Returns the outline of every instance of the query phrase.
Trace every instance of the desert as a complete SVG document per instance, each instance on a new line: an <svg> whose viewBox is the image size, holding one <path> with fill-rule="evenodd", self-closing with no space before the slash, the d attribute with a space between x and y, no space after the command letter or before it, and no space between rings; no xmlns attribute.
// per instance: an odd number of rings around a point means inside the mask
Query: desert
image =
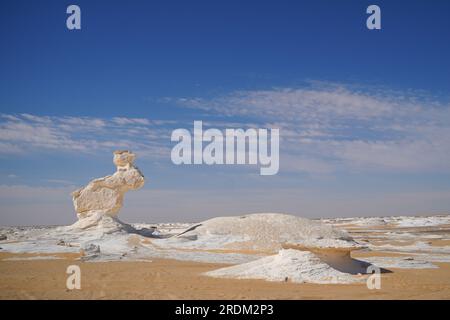
<svg viewBox="0 0 450 320"><path fill-rule="evenodd" d="M366 283L328 284L300 283L289 281L271 281L251 279L216 278L203 275L208 272L231 266L236 263L205 262L205 251L179 251L178 258L175 250L156 250L147 258L132 258L126 255L113 261L111 256L85 258L77 246L56 246L56 238L45 240L49 247L41 246L41 250L32 249L33 241L23 239L34 233L51 233L54 227L36 227L2 228L0 232L10 239L1 241L0 264L0 299L7 299L450 299L450 249L448 244L450 231L449 216L427 217L396 217L374 218L329 219L325 222L335 225L352 224L350 234L367 244L370 249L358 250L352 253L353 258L379 264L393 272L381 274L381 290L368 290ZM79 265L82 271L81 290L70 290L66 289L67 267L74 264ZM167 224L140 224L135 227L154 227L161 232L176 233L187 228L185 223ZM238 254L232 250L209 252L217 261L226 261L228 256ZM139 242L132 236L129 246L147 246L151 240L143 239ZM429 224L425 227L417 227L416 224ZM411 240L412 235L416 235L418 240Z"/></svg>
<svg viewBox="0 0 450 320"><path fill-rule="evenodd" d="M1 227L0 232L0 299L253 299L398 299L431 298L446 299L450 297L450 215L432 216L366 217L322 219L308 219L284 213L259 213L213 218L196 223L147 223L129 224L120 220L118 216L127 192L141 188L145 181L144 175L134 164L135 154L124 149L113 153L116 172L109 176L95 179L72 193L74 207L78 221L68 226ZM68 275L78 269L77 285L71 287Z"/></svg>

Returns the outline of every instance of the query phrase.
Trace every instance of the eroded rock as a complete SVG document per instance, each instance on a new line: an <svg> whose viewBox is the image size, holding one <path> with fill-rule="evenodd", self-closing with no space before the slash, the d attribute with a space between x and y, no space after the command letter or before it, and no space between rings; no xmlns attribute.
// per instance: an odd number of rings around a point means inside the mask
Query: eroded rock
<svg viewBox="0 0 450 320"><path fill-rule="evenodd" d="M136 155L129 151L115 151L113 161L118 170L112 175L93 180L86 186L77 190L72 193L73 202L79 221L73 226L83 229L88 228L101 222L103 217L111 217L108 221L115 220L123 204L124 195L127 191L141 188L144 184L144 177L140 171L133 163Z"/></svg>
<svg viewBox="0 0 450 320"><path fill-rule="evenodd" d="M352 239L345 231L334 228L321 222L286 214L268 213L259 213L233 217L219 217L207 220L200 223L189 228L176 237L183 238L195 241L200 246L202 245L211 246L216 243L218 248L224 247L236 249L277 252L287 244L301 246L311 248L343 248L352 250L364 247Z"/></svg>

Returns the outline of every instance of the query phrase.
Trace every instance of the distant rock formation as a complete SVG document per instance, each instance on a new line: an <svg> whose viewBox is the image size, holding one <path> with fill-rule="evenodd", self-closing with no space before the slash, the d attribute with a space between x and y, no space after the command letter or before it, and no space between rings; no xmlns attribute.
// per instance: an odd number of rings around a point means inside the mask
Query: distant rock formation
<svg viewBox="0 0 450 320"><path fill-rule="evenodd" d="M115 151L113 161L118 170L112 175L93 180L86 186L77 190L72 193L74 207L79 220L71 227L84 229L99 224L102 218L109 218L105 220L111 227L115 224L117 215L123 204L123 198L125 193L130 190L135 190L141 188L144 184L144 177L137 167L133 165L135 154L127 150L123 151Z"/></svg>
<svg viewBox="0 0 450 320"><path fill-rule="evenodd" d="M206 243L211 244L217 242L219 247L223 245L225 240L227 248L232 248L245 250L268 251L276 252L281 249L286 245L304 247L308 250L311 248L323 249L330 248L338 248L354 250L364 247L352 239L347 232L332 227L321 222L286 214L272 213L259 213L230 217L217 217L202 222L189 228L183 232L177 235L177 237L195 240L199 243Z"/></svg>

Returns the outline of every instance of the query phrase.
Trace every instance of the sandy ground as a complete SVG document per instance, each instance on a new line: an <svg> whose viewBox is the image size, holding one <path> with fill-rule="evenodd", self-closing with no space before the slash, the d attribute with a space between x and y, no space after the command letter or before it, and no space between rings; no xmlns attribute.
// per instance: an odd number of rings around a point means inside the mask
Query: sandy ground
<svg viewBox="0 0 450 320"><path fill-rule="evenodd" d="M34 255L0 253L0 299L450 299L450 263L439 263L439 269L422 269L418 270L392 269L393 273L382 275L381 290L368 290L365 284L327 285L283 283L268 282L259 280L243 280L217 279L201 276L203 272L216 269L225 265L157 259L147 262L80 262L76 254L50 254L62 258L57 260L26 260L4 261L9 258L26 258ZM81 290L66 290L66 267L73 264L79 265L81 269Z"/></svg>

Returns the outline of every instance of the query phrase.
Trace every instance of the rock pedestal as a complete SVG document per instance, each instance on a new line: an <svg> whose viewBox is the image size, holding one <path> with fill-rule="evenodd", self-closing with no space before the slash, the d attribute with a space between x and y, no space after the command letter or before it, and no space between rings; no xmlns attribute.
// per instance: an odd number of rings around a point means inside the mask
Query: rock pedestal
<svg viewBox="0 0 450 320"><path fill-rule="evenodd" d="M93 180L86 186L77 190L72 193L74 207L79 220L73 226L79 228L84 229L99 223L102 218L107 217L115 220L123 204L124 195L127 191L141 188L144 184L144 177L137 167L135 167L133 163L136 155L129 151L115 151L113 161L118 170L112 175Z"/></svg>

